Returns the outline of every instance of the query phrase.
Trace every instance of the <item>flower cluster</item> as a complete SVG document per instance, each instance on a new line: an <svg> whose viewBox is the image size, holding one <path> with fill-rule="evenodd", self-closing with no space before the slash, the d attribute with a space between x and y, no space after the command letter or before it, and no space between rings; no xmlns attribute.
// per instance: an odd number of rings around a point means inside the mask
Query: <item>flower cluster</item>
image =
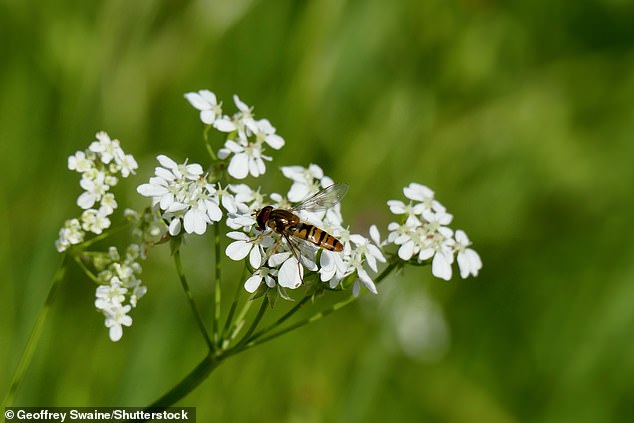
<svg viewBox="0 0 634 423"><path fill-rule="evenodd" d="M377 261L386 262L379 247L380 243L378 230L374 225L370 230L372 241L360 234L352 234L344 227L339 203L324 210L302 210L301 201L334 184L331 178L324 176L322 168L312 163L308 168L296 166L282 168L283 175L294 181L286 198L276 193L270 195L270 204L276 208L289 208L291 203L301 202L295 211L302 220L319 228L336 237L343 245L342 251L336 252L323 249L318 256L317 247L305 242L289 244L277 234L270 231L261 233L255 229L255 221L252 214L264 205L264 197L258 192L247 192L248 187L240 186L233 189L241 195L245 202L240 204L240 213L231 217L233 229L243 229L227 234L233 241L226 249L227 256L234 260L242 260L249 256L249 263L255 271L245 282L245 289L250 292L256 291L264 281L271 289L277 284L284 288L294 289L302 285L305 269L318 273L322 282L329 283L330 288L337 288L346 277L351 276L355 278L353 292L357 295L362 285L375 294L376 288L367 270L377 271Z"/></svg>
<svg viewBox="0 0 634 423"><path fill-rule="evenodd" d="M452 265L456 254L461 277L465 278L471 275L476 276L483 265L479 256L473 249L468 248L471 244L465 232L461 230L454 231L448 227L454 217L434 198L434 192L426 186L411 182L403 191L406 198L410 200L407 204L399 200L391 200L387 202L391 212L404 218L401 223L393 222L388 225L389 234L387 240L388 244L395 244L398 248L398 257L406 262L414 258L419 263L425 262L431 259L432 263L432 275L445 280L451 279L452 273Z"/></svg>
<svg viewBox="0 0 634 423"><path fill-rule="evenodd" d="M137 304L138 300L147 292L147 288L141 284L141 280L137 276L142 270L138 262L140 247L136 244L132 244L127 249L125 258L121 259L118 250L114 247L110 247L108 253L98 253L92 256L94 267L98 270L97 280L100 284L96 290L95 306L105 317L105 325L109 330L109 336L112 341L117 341L122 338L123 326L131 327L132 319L128 314Z"/></svg>
<svg viewBox="0 0 634 423"><path fill-rule="evenodd" d="M223 206L229 210L234 210L233 200L229 194L220 195L215 185L208 182L207 177L199 164L178 164L167 156L159 155L157 159L161 166L155 168L155 176L150 178L149 183L138 186L137 191L141 195L152 198L152 205L162 211L162 218L167 222L169 234L173 236L178 235L183 227L187 233L204 234L208 225L221 220L223 215L219 205L221 196L223 201Z"/></svg>
<svg viewBox="0 0 634 423"><path fill-rule="evenodd" d="M196 92L186 93L185 96L192 106L199 110L201 121L219 131L228 135L223 148L218 151L218 157L223 160L231 157L227 170L230 175L237 179L244 179L250 174L255 177L262 175L267 171L264 161L272 161L271 157L263 154L265 149L265 144L277 151L284 146L284 139L276 134L276 130L267 119L254 119L253 109L240 100L237 95L232 96L238 111L231 116L222 114L222 104L218 102L214 93L208 90L203 90Z"/></svg>
<svg viewBox="0 0 634 423"><path fill-rule="evenodd" d="M72 245L80 244L84 239L86 232L100 234L111 225L109 217L118 206L113 193L109 190L118 183L118 174L125 179L136 170L138 166L133 156L123 151L118 140L113 140L104 132L98 132L95 139L86 150L77 152L68 158L68 169L79 172L82 176L80 186L85 190L77 199L77 205L84 210L80 217L67 220L59 233L59 237L55 244L59 252L65 251Z"/></svg>

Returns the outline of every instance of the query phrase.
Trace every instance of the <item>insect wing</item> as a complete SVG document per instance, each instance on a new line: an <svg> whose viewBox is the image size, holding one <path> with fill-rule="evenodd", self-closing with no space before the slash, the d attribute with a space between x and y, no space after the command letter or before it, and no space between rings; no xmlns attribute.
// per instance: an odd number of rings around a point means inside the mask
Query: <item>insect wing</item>
<svg viewBox="0 0 634 423"><path fill-rule="evenodd" d="M339 203L346 193L348 189L348 184L334 184L325 188L291 208L292 211L298 211L302 210L310 212L316 212L328 209Z"/></svg>
<svg viewBox="0 0 634 423"><path fill-rule="evenodd" d="M293 255L299 261L307 268L312 271L316 271L317 267L315 261L315 257L318 247L304 238L299 237L291 233L283 234L283 236L286 240L290 250Z"/></svg>

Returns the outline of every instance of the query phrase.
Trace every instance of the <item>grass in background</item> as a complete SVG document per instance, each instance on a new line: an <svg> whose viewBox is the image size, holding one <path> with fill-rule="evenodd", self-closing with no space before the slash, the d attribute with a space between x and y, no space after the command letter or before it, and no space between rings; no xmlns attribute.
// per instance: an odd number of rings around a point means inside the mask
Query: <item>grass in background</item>
<svg viewBox="0 0 634 423"><path fill-rule="evenodd" d="M4 284L0 284L0 334L7 347L1 350L0 387L6 387L59 259L52 245L61 223L75 213L76 177L65 169L67 155L86 146L97 130L105 129L139 159L140 172L118 187L119 193L140 204L133 189L150 175L156 153L197 161L205 157L199 121L181 94L207 87L226 99L235 92L271 121L288 142L271 166L319 163L330 176L351 186L343 211L359 232L371 221L388 222L385 200L398 197L401 187L414 180L431 186L473 241L485 264L479 279L444 283L413 271L389 282L413 294L427 294L440 305L451 333L448 353L432 362L407 356L399 348L379 297L366 296L359 306L227 362L182 404L197 406L200 420L381 421L397 416L399 420L587 422L632 420L634 414L627 397L634 389L634 346L632 342L634 279L632 236L634 131L634 8L622 1L554 3L542 1L505 4L488 1L374 1L258 2L56 2L36 7L22 1L0 3L0 34L4 40L0 73L0 191L2 231L0 253ZM54 306L41 345L15 403L22 405L145 405L178 380L205 351L167 256L156 254L143 277L149 291L122 343L111 344L93 307L93 285L72 271ZM207 273L212 261L208 245L190 245L183 250L198 303L212 302ZM270 191L287 189L281 177L270 171L263 183Z"/></svg>

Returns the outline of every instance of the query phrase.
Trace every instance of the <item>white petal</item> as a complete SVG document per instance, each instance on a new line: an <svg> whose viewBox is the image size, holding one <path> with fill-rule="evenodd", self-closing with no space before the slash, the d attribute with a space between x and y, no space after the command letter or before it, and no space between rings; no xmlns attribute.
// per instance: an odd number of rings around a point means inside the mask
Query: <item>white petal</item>
<svg viewBox="0 0 634 423"><path fill-rule="evenodd" d="M187 233L195 233L201 235L206 231L207 222L206 222L204 213L198 209L191 209L185 213L183 220L184 228Z"/></svg>
<svg viewBox="0 0 634 423"><path fill-rule="evenodd" d="M262 277L258 274L254 274L245 281L244 287L247 292L252 293L256 291L259 287L262 281Z"/></svg>
<svg viewBox="0 0 634 423"><path fill-rule="evenodd" d="M413 241L409 240L400 247L398 251L398 256L403 260L408 261L413 256L414 252L415 245L414 245Z"/></svg>
<svg viewBox="0 0 634 423"><path fill-rule="evenodd" d="M259 268L261 265L262 258L260 253L260 249L258 246L254 246L251 250L249 257L249 261L252 267L255 269Z"/></svg>
<svg viewBox="0 0 634 423"><path fill-rule="evenodd" d="M374 245L370 244L367 245L367 246L369 254L376 258L378 260L382 262L385 262L386 260L383 255L380 249Z"/></svg>
<svg viewBox="0 0 634 423"><path fill-rule="evenodd" d="M265 164L263 160L259 158L256 158L259 172L260 175L262 175L265 173L266 169Z"/></svg>
<svg viewBox="0 0 634 423"><path fill-rule="evenodd" d="M418 260L421 261L422 261L426 260L430 258L434 255L435 251L433 248L430 247L422 249L419 253Z"/></svg>
<svg viewBox="0 0 634 423"><path fill-rule="evenodd" d="M213 221L216 222L220 221L222 218L222 211L219 206L215 203L211 201L206 201L205 203L208 217Z"/></svg>
<svg viewBox="0 0 634 423"><path fill-rule="evenodd" d="M371 270L376 273L378 271L376 262L376 258L372 255L366 255L366 261Z"/></svg>
<svg viewBox="0 0 634 423"><path fill-rule="evenodd" d="M178 167L177 163L170 158L164 155L160 155L156 157L158 158L157 159L162 166L168 169L173 170L177 168Z"/></svg>
<svg viewBox="0 0 634 423"><path fill-rule="evenodd" d="M291 254L290 252L284 252L280 253L272 254L269 258L268 262L269 266L274 267L276 267L283 263L288 259Z"/></svg>
<svg viewBox="0 0 634 423"><path fill-rule="evenodd" d="M87 209L91 208L94 204L96 200L96 196L88 192L84 192L78 197L77 201L77 205L83 209Z"/></svg>
<svg viewBox="0 0 634 423"><path fill-rule="evenodd" d="M363 268L358 268L357 271L360 280L361 280L368 290L370 290L372 293L377 294L378 292L375 285L372 280L367 273Z"/></svg>
<svg viewBox="0 0 634 423"><path fill-rule="evenodd" d="M160 197L159 206L162 210L168 210L172 206L174 202L174 198L173 194L168 192L164 195Z"/></svg>
<svg viewBox="0 0 634 423"><path fill-rule="evenodd" d="M281 169L284 176L294 181L299 182L303 182L304 178L303 171L304 173L304 168L300 166L283 166L279 169Z"/></svg>
<svg viewBox="0 0 634 423"><path fill-rule="evenodd" d="M244 149L241 145L236 142L232 140L227 140L224 145L228 150L234 153L240 153L244 151Z"/></svg>
<svg viewBox="0 0 634 423"><path fill-rule="evenodd" d="M243 102L240 100L238 96L234 94L233 96L234 102L236 106L239 110L243 112L247 112L249 111L249 107Z"/></svg>
<svg viewBox="0 0 634 423"><path fill-rule="evenodd" d="M219 131L227 133L232 132L236 130L236 128L235 124L228 119L223 117L224 118L216 119L214 123L214 127Z"/></svg>
<svg viewBox="0 0 634 423"><path fill-rule="evenodd" d="M245 258L249 253L253 246L253 244L245 241L237 241L231 243L226 247L225 254L231 259L235 261L239 261Z"/></svg>
<svg viewBox="0 0 634 423"><path fill-rule="evenodd" d="M317 179L321 179L325 176L321 167L315 164L310 164L308 169L311 174Z"/></svg>
<svg viewBox="0 0 634 423"><path fill-rule="evenodd" d="M278 277L278 282L281 286L292 289L298 288L301 284L303 273L303 267L299 266L297 261L295 257L291 257L283 263L279 270Z"/></svg>
<svg viewBox="0 0 634 423"><path fill-rule="evenodd" d="M350 236L350 241L357 245L363 245L367 244L367 239L364 237L358 234L353 234L351 235Z"/></svg>
<svg viewBox="0 0 634 423"><path fill-rule="evenodd" d="M120 340L121 339L123 330L121 325L114 325L110 327L109 332L109 336L111 340L111 341L116 342Z"/></svg>
<svg viewBox="0 0 634 423"><path fill-rule="evenodd" d="M200 112L200 118L202 122L208 125L212 125L215 121L215 117L216 117L215 111L211 110L205 110Z"/></svg>
<svg viewBox="0 0 634 423"><path fill-rule="evenodd" d="M288 197L289 201L294 202L298 202L305 199L310 193L309 189L307 185L302 183L294 183L288 193Z"/></svg>
<svg viewBox="0 0 634 423"><path fill-rule="evenodd" d="M387 203L389 207L391 212L395 214L402 214L406 212L406 208L404 203L402 201L396 200L389 200Z"/></svg>
<svg viewBox="0 0 634 423"><path fill-rule="evenodd" d="M236 231L232 231L225 234L230 238L236 240L246 241L249 240L249 236L243 232Z"/></svg>
<svg viewBox="0 0 634 423"><path fill-rule="evenodd" d="M210 108L210 106L209 102L204 99L200 94L193 92L192 92L184 94L185 97L193 107L199 110L206 110Z"/></svg>
<svg viewBox="0 0 634 423"><path fill-rule="evenodd" d="M380 237L380 233L376 225L372 224L369 230L370 237L375 244L377 245L381 245Z"/></svg>
<svg viewBox="0 0 634 423"><path fill-rule="evenodd" d="M228 167L228 173L232 176L237 179L244 179L248 175L249 171L249 156L245 153L239 153L232 158Z"/></svg>
<svg viewBox="0 0 634 423"><path fill-rule="evenodd" d="M283 147L285 143L283 139L283 138L278 135L274 134L270 135L265 138L265 142L275 149L278 150Z"/></svg>
<svg viewBox="0 0 634 423"><path fill-rule="evenodd" d="M181 219L179 218L173 218L169 225L168 232L169 230L170 235L175 236L179 234L181 229Z"/></svg>
<svg viewBox="0 0 634 423"><path fill-rule="evenodd" d="M470 244L469 239L466 234L463 230L456 230L455 235L455 240L460 244L464 246L468 246Z"/></svg>
<svg viewBox="0 0 634 423"><path fill-rule="evenodd" d="M188 175L187 174L188 179L194 179L192 180L198 179L196 178L204 173L203 169L201 165L196 163L191 163L193 164L190 164L185 167Z"/></svg>
<svg viewBox="0 0 634 423"><path fill-rule="evenodd" d="M260 175L259 168L257 164L257 159L250 157L248 161L249 171L249 172L252 176L257 177Z"/></svg>
<svg viewBox="0 0 634 423"><path fill-rule="evenodd" d="M200 90L199 93L200 95L208 104L215 105L217 104L217 99L215 94L209 90Z"/></svg>
<svg viewBox="0 0 634 423"><path fill-rule="evenodd" d="M235 198L231 195L227 193L223 193L221 197L221 202L223 207L230 213L236 213L237 211L237 206Z"/></svg>
<svg viewBox="0 0 634 423"><path fill-rule="evenodd" d="M443 253L436 253L432 262L432 273L434 276L448 281L451 279L452 271L451 267L450 262L447 258Z"/></svg>
<svg viewBox="0 0 634 423"><path fill-rule="evenodd" d="M142 195L148 197L159 197L169 192L166 187L150 184L142 184L137 187L137 192Z"/></svg>
<svg viewBox="0 0 634 423"><path fill-rule="evenodd" d="M404 187L403 191L405 196L410 199L419 201L423 201L429 198L433 198L434 194L432 190L425 186L417 183L410 183L408 187Z"/></svg>

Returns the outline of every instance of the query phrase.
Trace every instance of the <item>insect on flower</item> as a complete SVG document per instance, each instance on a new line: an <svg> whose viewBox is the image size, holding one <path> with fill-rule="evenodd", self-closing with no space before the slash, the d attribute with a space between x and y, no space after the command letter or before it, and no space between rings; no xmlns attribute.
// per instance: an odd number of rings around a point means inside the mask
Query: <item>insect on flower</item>
<svg viewBox="0 0 634 423"><path fill-rule="evenodd" d="M254 213L259 231L264 231L267 227L282 236L271 252L275 251L281 240L285 239L292 253L299 263L300 259L299 247L295 244L295 240L305 241L327 250L338 252L343 251L343 244L333 236L314 225L304 222L295 213L302 211L315 212L326 210L336 205L341 200L348 190L348 184L334 184L325 188L289 209L277 209L272 206L266 206Z"/></svg>

